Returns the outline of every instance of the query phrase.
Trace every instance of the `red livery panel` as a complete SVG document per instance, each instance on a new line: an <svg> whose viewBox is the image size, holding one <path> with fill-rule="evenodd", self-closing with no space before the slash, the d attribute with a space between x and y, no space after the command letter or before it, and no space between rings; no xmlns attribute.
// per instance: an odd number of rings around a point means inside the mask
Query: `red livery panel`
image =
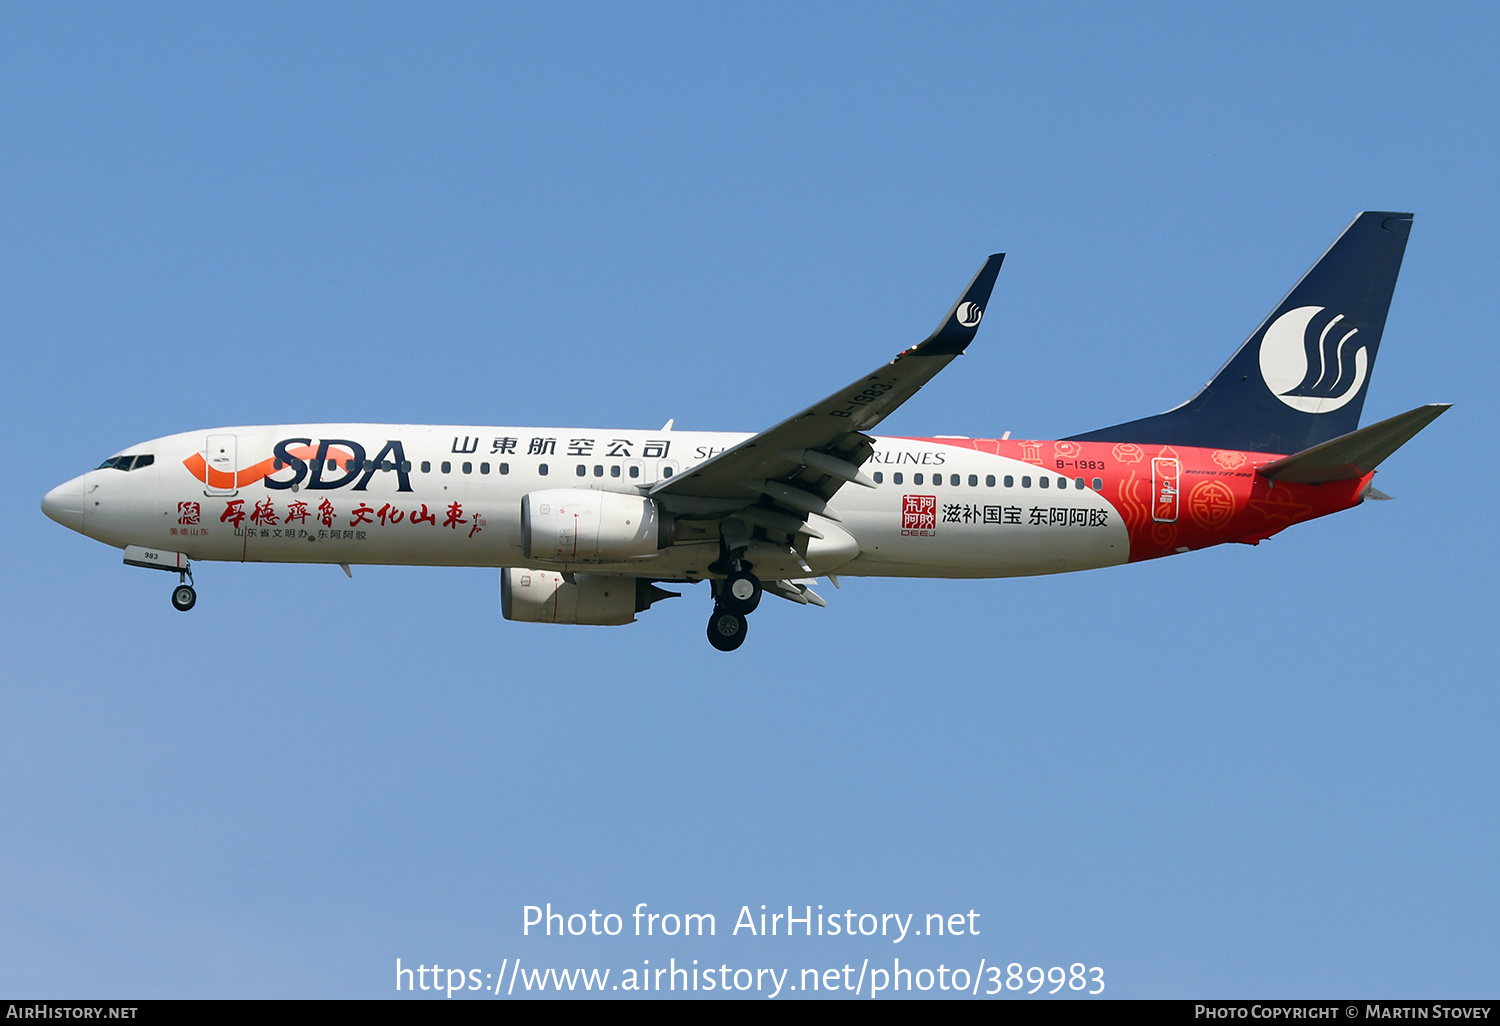
<svg viewBox="0 0 1500 1026"><path fill-rule="evenodd" d="M1281 458L1280 454L1168 446L1144 447L1134 443L936 438L912 440L970 449L1030 464L1041 474L1083 482L1083 487L1095 487L1116 508L1129 533L1131 562L1233 541L1255 544L1296 523L1357 506L1373 475L1319 484L1274 482L1258 474L1256 469Z"/></svg>

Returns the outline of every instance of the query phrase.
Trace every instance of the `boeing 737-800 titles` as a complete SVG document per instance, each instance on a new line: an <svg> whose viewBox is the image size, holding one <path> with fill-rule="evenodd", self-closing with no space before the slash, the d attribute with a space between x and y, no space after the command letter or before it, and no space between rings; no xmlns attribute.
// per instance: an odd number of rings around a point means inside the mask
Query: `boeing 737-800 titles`
<svg viewBox="0 0 1500 1026"><path fill-rule="evenodd" d="M718 650L736 649L746 637L746 619L766 593L801 604L826 604L811 587L820 576L1009 577L1091 569L1175 554L1227 542L1258 543L1291 525L1384 497L1371 486L1376 466L1448 407L1430 404L1364 428L1357 427L1411 225L1409 213L1362 212L1200 393L1167 413L1057 440L879 437L870 431L966 349L979 327L1004 255L990 256L931 337L832 395L760 434L660 430L339 424L226 427L167 436L130 447L46 494L41 507L54 521L124 551L124 563L178 574L171 603L184 612L195 605L191 561L381 564L498 567L503 616L519 622L623 625L671 593L660 586L708 581L713 598L708 637Z"/></svg>

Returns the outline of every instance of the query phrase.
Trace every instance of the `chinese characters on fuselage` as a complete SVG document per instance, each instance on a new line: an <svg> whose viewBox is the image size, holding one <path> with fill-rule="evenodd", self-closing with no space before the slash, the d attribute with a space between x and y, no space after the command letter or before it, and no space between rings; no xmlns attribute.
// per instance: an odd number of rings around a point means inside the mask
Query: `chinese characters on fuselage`
<svg viewBox="0 0 1500 1026"><path fill-rule="evenodd" d="M369 533L356 528L377 523L382 527L401 524L445 528L458 532L467 527L466 538L473 538L488 523L480 514L471 512L466 517L462 502L452 501L446 509L430 510L424 501L418 508L402 509L387 502L377 509L363 502L341 515L329 499L323 499L315 509L309 510L307 501L288 502L285 514L280 514L273 499L256 500L249 513L244 509L247 499L228 499L219 520L232 526L236 535L265 538L303 538L365 540ZM306 525L310 515L323 529L300 526L293 529L292 524ZM349 517L347 530L335 522L344 516ZM441 512L445 516L440 526L437 517Z"/></svg>

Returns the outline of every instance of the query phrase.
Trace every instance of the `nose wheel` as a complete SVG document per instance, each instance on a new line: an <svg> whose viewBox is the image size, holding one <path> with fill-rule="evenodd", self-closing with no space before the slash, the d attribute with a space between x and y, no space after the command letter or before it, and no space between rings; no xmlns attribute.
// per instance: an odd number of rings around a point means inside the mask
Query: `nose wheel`
<svg viewBox="0 0 1500 1026"><path fill-rule="evenodd" d="M174 608L180 611L185 612L193 608L196 602L196 592L191 583L191 571L182 571L180 575L180 581L178 586L174 588L171 597L171 601Z"/></svg>

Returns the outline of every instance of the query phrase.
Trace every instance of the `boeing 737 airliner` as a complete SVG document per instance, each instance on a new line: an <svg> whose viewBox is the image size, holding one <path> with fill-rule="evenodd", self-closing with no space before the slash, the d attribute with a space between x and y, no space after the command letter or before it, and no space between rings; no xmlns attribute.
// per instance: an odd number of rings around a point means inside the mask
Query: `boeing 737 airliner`
<svg viewBox="0 0 1500 1026"><path fill-rule="evenodd" d="M659 585L711 582L710 642L719 650L737 649L746 636L746 617L767 593L804 605L826 603L810 586L824 576L1007 577L1100 568L1232 542L1255 544L1294 524L1384 497L1371 486L1376 467L1448 407L1432 404L1363 428L1357 427L1411 225L1410 213L1362 212L1195 398L1166 413L1058 440L879 437L869 431L967 349L979 326L1004 256L990 256L931 337L832 395L760 434L560 428L314 424L217 428L167 436L130 447L45 495L41 509L56 522L124 551L124 563L178 574L171 603L184 612L195 605L191 560L379 564L499 567L502 614L509 620L563 624L623 625L671 593Z"/></svg>

